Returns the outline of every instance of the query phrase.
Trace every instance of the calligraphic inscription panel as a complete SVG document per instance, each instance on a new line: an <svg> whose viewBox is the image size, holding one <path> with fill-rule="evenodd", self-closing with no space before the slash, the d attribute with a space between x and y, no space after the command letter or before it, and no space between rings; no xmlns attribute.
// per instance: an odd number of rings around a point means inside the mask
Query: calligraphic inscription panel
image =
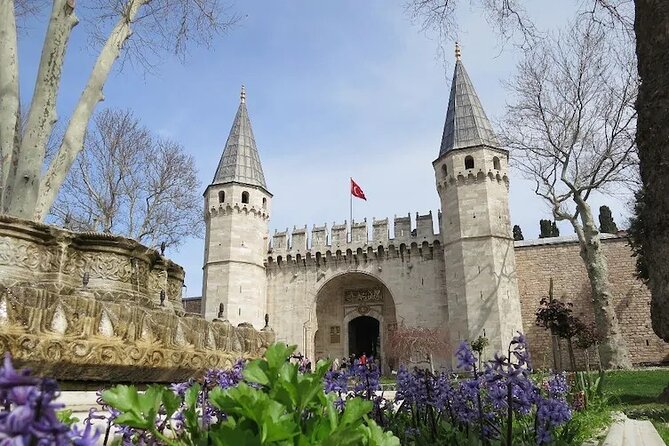
<svg viewBox="0 0 669 446"><path fill-rule="evenodd" d="M369 289L364 289L346 290L344 293L344 303L347 304L368 303L377 302L383 302L383 295L380 288L371 288Z"/></svg>

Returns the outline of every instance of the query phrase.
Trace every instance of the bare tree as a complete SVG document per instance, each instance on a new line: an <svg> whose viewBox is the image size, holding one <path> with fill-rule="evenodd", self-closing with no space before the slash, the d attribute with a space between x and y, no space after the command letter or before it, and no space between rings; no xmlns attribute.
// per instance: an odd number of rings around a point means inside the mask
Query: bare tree
<svg viewBox="0 0 669 446"><path fill-rule="evenodd" d="M56 105L60 88L61 73L69 38L79 19L76 13L75 0L53 0L34 90L24 127L20 126L21 116L19 105L19 67L17 57L17 16L34 12L34 8L44 3L38 0L0 0L0 211L19 217L41 221L46 217L78 153L82 150L86 129L98 102L103 100L103 88L114 64L125 48L142 61L150 55L166 49L183 56L188 41L207 44L214 36L227 28L236 18L227 16L220 0L98 0L85 3L88 9L84 14L95 26L92 36L101 43L97 59L66 126L57 152L44 174L42 173L47 143L57 120Z"/></svg>
<svg viewBox="0 0 669 446"><path fill-rule="evenodd" d="M634 106L638 84L631 42L621 42L608 38L602 27L593 21L580 20L566 32L553 35L534 47L519 64L517 73L508 86L514 96L505 116L503 134L521 171L536 184L535 192L549 204L556 220L569 221L577 234L592 290L595 321L604 338L599 352L606 367L621 368L631 365L612 302L606 259L601 247L600 233L588 200L594 191L605 191L613 185L628 182L634 175L638 162L635 143L636 117Z"/></svg>
<svg viewBox="0 0 669 446"><path fill-rule="evenodd" d="M104 110L96 115L85 139L85 144L68 176L52 209L52 218L59 224L75 230L104 232L126 236L153 247L159 247L163 242L167 246L177 246L187 237L200 235L203 227L201 201L198 193L200 186L192 157L184 153L183 148L175 142L161 138L154 138L129 111Z"/></svg>
<svg viewBox="0 0 669 446"><path fill-rule="evenodd" d="M434 371L434 358L439 358L443 359L447 358L450 352L448 341L448 334L440 328L414 327L406 327L403 322L394 330L389 333L386 343L386 353L391 359L395 360L404 365L415 364L428 363L432 371Z"/></svg>

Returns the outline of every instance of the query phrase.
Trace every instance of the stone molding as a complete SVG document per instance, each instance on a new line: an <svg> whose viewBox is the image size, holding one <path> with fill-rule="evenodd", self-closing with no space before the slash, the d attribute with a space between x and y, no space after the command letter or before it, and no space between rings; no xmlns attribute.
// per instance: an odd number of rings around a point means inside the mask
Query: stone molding
<svg viewBox="0 0 669 446"><path fill-rule="evenodd" d="M181 302L184 269L153 250L127 238L95 233L77 233L46 225L0 216L0 349L11 352L18 365L31 367L36 373L66 380L157 382L172 382L187 379L209 368L230 366L238 358L259 357L274 339L272 330L257 331L251 327L234 327L226 321L206 321L198 315L185 315Z"/></svg>

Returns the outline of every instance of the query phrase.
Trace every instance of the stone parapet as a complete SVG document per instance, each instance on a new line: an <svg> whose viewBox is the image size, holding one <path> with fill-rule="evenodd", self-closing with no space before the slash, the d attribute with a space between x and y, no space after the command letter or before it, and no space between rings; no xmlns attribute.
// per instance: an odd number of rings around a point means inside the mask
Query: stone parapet
<svg viewBox="0 0 669 446"><path fill-rule="evenodd" d="M329 230L327 224L316 226L309 232L306 225L302 227L294 227L293 230L275 231L268 254L267 264L286 262L289 258L295 261L298 257L302 259L331 256L351 256L355 253L382 256L391 251L407 251L411 249L415 252L423 247L441 243L441 235L434 231L432 211L424 215L416 213L413 225L410 213L405 217L395 217L392 223L394 237L390 237L389 218L372 220L370 235L367 219L359 222L353 222L350 226L346 220L343 224L333 224ZM437 218L441 219L440 211Z"/></svg>
<svg viewBox="0 0 669 446"><path fill-rule="evenodd" d="M234 327L226 321L209 322L196 315L186 315L180 302L184 275L183 269L154 250L126 238L94 233L77 233L46 225L0 216L0 349L11 352L18 365L31 367L36 373L70 381L141 382L173 382L187 379L209 368L228 367L239 357L259 357L274 339L272 331L258 331L248 326Z"/></svg>

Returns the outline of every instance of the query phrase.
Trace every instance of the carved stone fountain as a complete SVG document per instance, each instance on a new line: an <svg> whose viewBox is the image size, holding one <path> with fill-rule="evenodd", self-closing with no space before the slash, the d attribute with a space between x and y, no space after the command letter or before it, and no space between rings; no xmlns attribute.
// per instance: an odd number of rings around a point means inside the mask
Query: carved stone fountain
<svg viewBox="0 0 669 446"><path fill-rule="evenodd" d="M274 339L274 333L268 329L258 331L247 324L234 327L226 321L206 321L197 315L185 314L180 303L184 276L183 269L154 250L126 238L96 233L77 233L46 225L0 216L0 350L11 352L17 365L31 367L36 373L72 381L140 382L171 382L184 380L209 368L229 367L238 357L258 357Z"/></svg>

